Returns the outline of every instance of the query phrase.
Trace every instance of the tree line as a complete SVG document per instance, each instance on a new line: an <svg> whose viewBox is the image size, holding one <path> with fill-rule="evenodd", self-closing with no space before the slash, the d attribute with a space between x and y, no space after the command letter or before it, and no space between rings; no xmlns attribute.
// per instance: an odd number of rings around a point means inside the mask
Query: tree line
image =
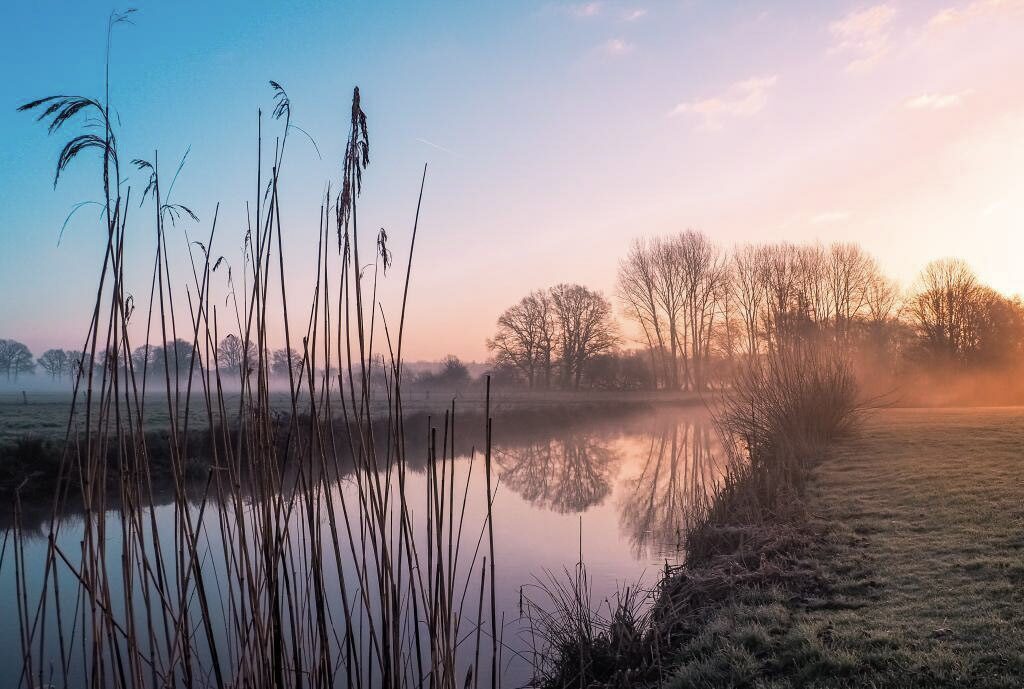
<svg viewBox="0 0 1024 689"><path fill-rule="evenodd" d="M24 376L41 372L54 380L74 381L80 372L89 372L90 366L81 364L90 357L77 350L49 349L37 358L25 344L12 339L0 339L0 379L13 382ZM131 354L131 369L122 357L116 364L123 375L130 373L137 378L169 379L174 385L187 379L196 359L192 343L178 338L162 346L149 344L136 347ZM455 355L447 355L439 363L436 370L425 370L409 374L409 386L426 389L461 389L475 382L467 366ZM214 354L218 366L228 380L239 377L245 371L252 372L258 363L255 343L251 342L246 347L238 336L230 334L221 339ZM302 359L297 351L282 348L270 351L268 364L271 377L288 380L290 366L293 376L301 375ZM90 368L97 374L114 365L113 355L105 354L97 357ZM371 385L384 387L387 383L383 378L385 369L383 364L371 371Z"/></svg>
<svg viewBox="0 0 1024 689"><path fill-rule="evenodd" d="M881 270L877 260L857 244L837 242L829 245L780 243L746 244L725 251L702 233L689 230L665 237L635 240L619 263L615 291L619 319L606 296L580 285L562 285L530 293L498 316L495 333L487 342L495 370L529 388L633 388L703 390L726 384L737 361L769 353L795 338L824 338L893 373L917 366L943 365L964 368L1019 362L1024 352L1024 303L985 286L961 259L944 259L929 263L909 290L903 290ZM622 335L627 326L635 333L631 339Z"/></svg>
<svg viewBox="0 0 1024 689"><path fill-rule="evenodd" d="M916 367L951 366L962 370L1024 361L1024 306L1019 297L1008 297L983 284L967 264L956 258L930 262L906 291L882 272L876 259L856 244L744 244L726 251L701 233L689 230L665 237L636 239L619 263L613 300L583 285L564 283L531 292L499 314L493 336L487 340L490 374L500 383L538 389L636 389L705 390L728 383L732 370L741 359L769 353L793 338L827 338L869 361L879 371L895 375ZM100 371L113 363L103 354L90 364L79 350L48 349L37 359L23 342L0 338L0 378L12 381L40 370L53 379L73 379L79 371ZM193 344L179 339L160 345L143 344L132 351L133 374L183 379L193 366ZM223 372L254 370L256 346L230 333L220 341L214 355ZM419 387L462 387L473 381L459 358L447 356L437 372L425 371L407 381ZM279 348L269 353L271 375L285 380L302 366L299 353Z"/></svg>
<svg viewBox="0 0 1024 689"><path fill-rule="evenodd" d="M33 375L40 371L54 380L75 379L80 372L85 373L91 369L98 373L114 365L114 356L106 353L97 355L91 363L87 363L90 358L87 352L55 348L46 350L37 359L25 344L13 339L0 339L0 376L9 381L16 381L20 376ZM136 347L131 354L131 371L137 376L169 377L176 380L187 377L195 359L192 343L178 338L161 345L146 344ZM251 341L246 349L238 335L230 334L221 340L215 353L218 365L227 373L241 373L243 367L254 368L256 346ZM270 352L270 370L272 375L287 379L289 364L296 373L301 366L301 357L295 352L284 348ZM123 371L128 371L128 361L119 356L117 366Z"/></svg>

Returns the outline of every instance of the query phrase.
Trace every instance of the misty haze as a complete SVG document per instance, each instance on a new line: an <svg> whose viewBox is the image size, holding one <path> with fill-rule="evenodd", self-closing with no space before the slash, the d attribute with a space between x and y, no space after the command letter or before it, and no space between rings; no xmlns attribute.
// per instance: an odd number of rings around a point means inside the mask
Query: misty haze
<svg viewBox="0 0 1024 689"><path fill-rule="evenodd" d="M1024 67L1024 3L1014 0L855 3L569 2L443 4L317 2L106 5L93 1L5 7L4 211L0 240L0 546L0 689L56 687L671 688L1024 687L1024 231L1024 95L1011 79Z"/></svg>

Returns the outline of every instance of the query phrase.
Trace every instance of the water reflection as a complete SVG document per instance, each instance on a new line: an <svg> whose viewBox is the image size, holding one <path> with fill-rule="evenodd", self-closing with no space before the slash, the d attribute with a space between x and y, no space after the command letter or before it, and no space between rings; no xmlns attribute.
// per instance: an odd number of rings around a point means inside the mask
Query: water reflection
<svg viewBox="0 0 1024 689"><path fill-rule="evenodd" d="M638 414L582 418L554 415L538 416L523 424L496 414L495 462L500 483L493 505L495 517L497 611L505 620L506 665L503 669L504 686L522 686L530 677L525 629L518 615L521 588L546 571L559 572L576 564L581 550L592 578L595 601L614 594L619 585L632 584L654 571L663 559L677 557L681 530L691 504L713 486L724 465L707 413L694 408L675 408ZM410 470L406 477L410 510L419 516L428 512L425 438L431 421L426 417L408 419ZM15 603L16 581L8 559L0 558L0 647L18 648L21 641ZM313 504L337 502L344 496L353 505L359 497L351 463L339 456L336 468L316 490L325 491ZM483 473L474 469L463 521L471 532L486 521L487 504ZM469 448L481 446L480 423L461 417L457 448L459 476L470 477ZM46 532L42 530L21 556L28 572L45 573ZM215 555L223 545L216 539L220 529L212 525L213 540L207 546L209 575L220 587L226 564ZM156 521L174 519L174 506L159 504L168 498L154 495ZM112 511L107 533L112 557L116 557L119 520ZM70 552L79 541L80 531L67 519L62 535ZM342 563L348 581L355 580L351 561ZM254 493L242 502L255 508L262 496ZM13 685L0 668L0 689ZM326 604L337 616L340 602L331 598ZM208 509L206 518L213 524L220 510ZM468 553L475 538L483 538L482 531L466 540ZM21 529L32 529L22 513ZM39 508L44 520L49 508L46 503ZM197 499L204 496L205 483L199 485ZM0 542L6 530L0 520Z"/></svg>
<svg viewBox="0 0 1024 689"><path fill-rule="evenodd" d="M640 560L677 555L687 514L696 500L712 491L723 470L722 450L706 411L694 409L666 409L614 418L578 419L559 428L544 422L504 425L502 437L496 441L494 452L503 491L510 490L525 501L536 515L509 514L500 516L513 519L541 517L544 513L564 515L594 513L596 508L615 511L621 535L629 541L633 558ZM21 529L42 537L51 506L48 500L22 509ZM425 470L426 445L421 441L429 434L412 432L407 453L410 468L417 473ZM458 453L466 460L471 447L479 447L482 440L472 424L460 435ZM332 474L344 484L350 478L354 467L345 452ZM153 496L155 506L170 502L170 491L156 491ZM199 482L190 491L197 501L210 497ZM11 527L11 513L0 509L0 530ZM415 430L432 422L425 417L406 423ZM74 503L64 505L67 513L78 512ZM283 483L287 484L294 471L287 471Z"/></svg>
<svg viewBox="0 0 1024 689"><path fill-rule="evenodd" d="M685 522L695 502L712 491L723 470L722 451L708 417L702 413L685 414L660 412L633 418L613 431L603 428L569 428L546 437L509 443L498 452L499 472L504 488L514 491L534 508L561 513L584 513L602 504L614 493L620 528L630 541L636 560L677 554Z"/></svg>
<svg viewBox="0 0 1024 689"><path fill-rule="evenodd" d="M612 475L620 459L607 443L592 435L570 431L559 437L536 440L519 447L510 447L498 453L499 474L504 485L517 493L534 507L564 513L582 512L604 501L610 492Z"/></svg>
<svg viewBox="0 0 1024 689"><path fill-rule="evenodd" d="M674 422L661 423L650 435L647 452L641 459L639 474L624 481L624 494L620 506L620 524L628 532L636 558L679 552L686 521L694 505L710 493L721 474L721 449L707 420L678 419Z"/></svg>

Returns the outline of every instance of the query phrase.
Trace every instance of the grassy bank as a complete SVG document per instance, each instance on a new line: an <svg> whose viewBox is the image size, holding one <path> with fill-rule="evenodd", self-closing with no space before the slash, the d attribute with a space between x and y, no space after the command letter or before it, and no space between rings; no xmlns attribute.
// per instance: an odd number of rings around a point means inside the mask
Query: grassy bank
<svg viewBox="0 0 1024 689"><path fill-rule="evenodd" d="M857 432L833 445L810 470L803 491L777 503L777 511L761 524L735 518L747 488L740 483L728 488L716 504L722 518L699 523L696 536L705 539L682 567L668 573L655 594L653 606L644 612L631 598L629 608L612 605L604 617L580 610L561 616L561 659L548 665L544 683L553 687L606 686L731 687L795 688L800 687L1020 687L1024 669L1024 513L1024 409L889 409L870 413Z"/></svg>
<svg viewBox="0 0 1024 689"><path fill-rule="evenodd" d="M683 683L716 686L733 682L735 672L746 672L743 658L731 658L731 639L715 635L716 613L728 609L738 594L749 591L759 595L775 590L787 595L796 590L818 590L823 584L799 560L814 540L803 498L809 475L832 442L852 430L859 412L858 384L848 359L828 344L795 341L747 363L737 374L712 414L731 463L720 485L692 508L681 528L684 534L685 564L666 569L649 606L636 604L642 598L628 591L617 602L606 604L607 614L581 602L590 600L583 562L574 580L542 590L551 605L530 600L528 608L534 630L543 641L536 662L539 684L552 688L603 686L663 685L678 666Z"/></svg>
<svg viewBox="0 0 1024 689"><path fill-rule="evenodd" d="M878 411L865 421L861 433L838 444L814 471L805 494L803 518L777 530L769 545L750 547L745 566L733 564L734 586L704 603L706 610L675 653L676 664L664 677L669 686L832 687L1018 687L1024 672L1024 550L1024 412L1017 410L899 410Z"/></svg>

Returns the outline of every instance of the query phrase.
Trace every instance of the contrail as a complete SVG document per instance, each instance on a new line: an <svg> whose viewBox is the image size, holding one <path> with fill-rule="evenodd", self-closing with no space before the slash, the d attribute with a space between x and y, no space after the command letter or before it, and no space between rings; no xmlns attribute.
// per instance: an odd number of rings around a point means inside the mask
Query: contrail
<svg viewBox="0 0 1024 689"><path fill-rule="evenodd" d="M451 150L445 147L432 142L422 138L416 138L417 141L424 144L452 155L459 155Z"/></svg>

